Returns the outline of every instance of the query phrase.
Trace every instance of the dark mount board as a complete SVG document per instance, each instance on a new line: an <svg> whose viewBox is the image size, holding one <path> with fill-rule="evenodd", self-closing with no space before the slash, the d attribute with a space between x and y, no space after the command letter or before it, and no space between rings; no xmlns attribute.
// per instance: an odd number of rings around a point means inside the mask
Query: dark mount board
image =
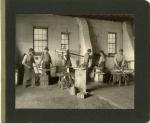
<svg viewBox="0 0 150 123"><path fill-rule="evenodd" d="M6 77L6 123L48 123L63 122L67 123L74 122L79 122L114 123L145 123L148 119L148 93L149 85L150 61L149 57L150 49L150 45L148 41L148 23L149 5L147 2L140 0L135 1L131 0L130 1L124 0L93 0L47 0L6 0ZM127 110L108 110L103 109L87 110L54 109L15 109L15 63L14 57L15 55L15 15L18 14L49 14L49 13L53 14L78 16L85 15L93 15L118 14L122 14L131 15L134 17L135 25L135 109Z"/></svg>

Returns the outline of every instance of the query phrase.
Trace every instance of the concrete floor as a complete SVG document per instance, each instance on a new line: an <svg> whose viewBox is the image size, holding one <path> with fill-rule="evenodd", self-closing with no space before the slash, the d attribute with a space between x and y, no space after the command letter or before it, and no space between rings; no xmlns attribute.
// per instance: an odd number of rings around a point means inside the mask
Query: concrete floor
<svg viewBox="0 0 150 123"><path fill-rule="evenodd" d="M69 91L66 89L63 90L58 87L56 83L47 87L24 88L21 86L17 86L16 89L16 108L32 108L53 109L133 109L134 107L134 87L133 85L125 86L117 87L119 86L105 86L101 87L97 84L93 82L87 86L87 89L90 94L90 96L85 99L80 99L75 96L70 95Z"/></svg>

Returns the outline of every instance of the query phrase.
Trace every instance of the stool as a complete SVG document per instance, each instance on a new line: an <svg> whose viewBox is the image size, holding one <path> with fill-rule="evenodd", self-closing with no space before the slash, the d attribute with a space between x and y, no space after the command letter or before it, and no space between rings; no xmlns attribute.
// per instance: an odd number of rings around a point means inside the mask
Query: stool
<svg viewBox="0 0 150 123"><path fill-rule="evenodd" d="M114 80L114 76L115 76L118 78L119 79L115 80L119 82L119 86L121 86L122 79L124 81L125 85L127 85L127 81L128 79L127 74L120 72L113 72L113 74L112 72L109 80L109 84L113 78L112 86L113 84L114 86L115 81ZM118 76L119 77L117 77L117 76Z"/></svg>
<svg viewBox="0 0 150 123"><path fill-rule="evenodd" d="M106 73L100 72L95 72L95 74L94 81L102 84L104 80L104 74Z"/></svg>

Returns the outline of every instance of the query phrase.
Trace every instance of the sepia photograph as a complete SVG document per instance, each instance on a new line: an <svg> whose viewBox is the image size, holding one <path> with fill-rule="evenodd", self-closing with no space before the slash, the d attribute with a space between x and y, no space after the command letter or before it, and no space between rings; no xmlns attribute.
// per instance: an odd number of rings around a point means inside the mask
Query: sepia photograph
<svg viewBox="0 0 150 123"><path fill-rule="evenodd" d="M109 14L91 15L93 14L85 15L60 15L49 13L51 14L16 14L16 27L15 50L15 108L18 109L134 109L134 89L135 85L134 81L135 71L135 59L134 55L135 51L134 45L135 37L135 27L134 16L127 14Z"/></svg>

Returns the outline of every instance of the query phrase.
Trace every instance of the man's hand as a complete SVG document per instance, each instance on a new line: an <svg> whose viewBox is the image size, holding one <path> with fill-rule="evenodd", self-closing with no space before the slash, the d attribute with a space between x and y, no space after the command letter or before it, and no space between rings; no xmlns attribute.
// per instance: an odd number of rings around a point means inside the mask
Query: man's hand
<svg viewBox="0 0 150 123"><path fill-rule="evenodd" d="M40 64L36 65L39 67L42 65Z"/></svg>
<svg viewBox="0 0 150 123"><path fill-rule="evenodd" d="M30 65L29 67L28 65L28 69L31 69Z"/></svg>
<svg viewBox="0 0 150 123"><path fill-rule="evenodd" d="M125 65L126 64L122 64L121 67L124 67Z"/></svg>

